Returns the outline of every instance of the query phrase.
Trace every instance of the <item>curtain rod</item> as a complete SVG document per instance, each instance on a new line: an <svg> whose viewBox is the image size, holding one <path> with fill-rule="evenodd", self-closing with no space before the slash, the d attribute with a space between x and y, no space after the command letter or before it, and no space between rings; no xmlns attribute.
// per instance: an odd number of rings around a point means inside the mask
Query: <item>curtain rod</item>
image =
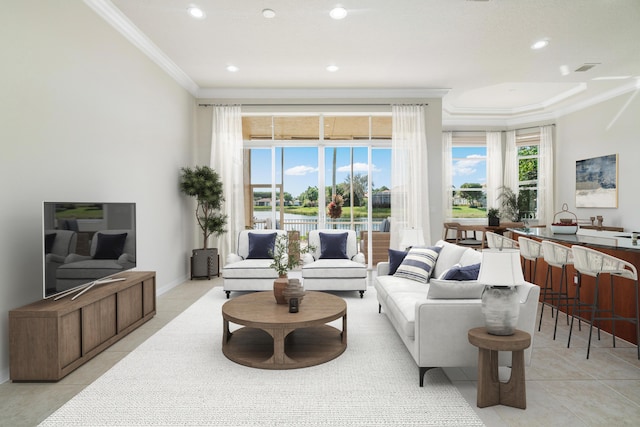
<svg viewBox="0 0 640 427"><path fill-rule="evenodd" d="M311 104L293 104L289 103L281 104L271 104L267 103L263 104L216 104L202 103L204 104L198 104L198 106L206 107L213 106L221 106L236 105L252 107L258 106L281 107L288 107L292 106L296 107L300 106L305 107L309 107L311 106L316 107L329 106L333 107L350 106L381 106L404 105L410 105L425 106L429 105L425 103L411 104L381 103L356 103L334 104L336 103L326 104L319 103Z"/></svg>

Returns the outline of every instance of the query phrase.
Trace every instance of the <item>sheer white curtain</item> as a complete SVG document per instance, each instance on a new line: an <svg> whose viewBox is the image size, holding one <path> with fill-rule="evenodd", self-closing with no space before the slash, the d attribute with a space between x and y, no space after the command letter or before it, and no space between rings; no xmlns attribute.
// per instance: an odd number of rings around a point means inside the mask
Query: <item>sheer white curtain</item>
<svg viewBox="0 0 640 427"><path fill-rule="evenodd" d="M506 136L504 166L504 176L503 181L505 187L509 188L517 194L518 192L518 165L516 139L516 130L506 131Z"/></svg>
<svg viewBox="0 0 640 427"><path fill-rule="evenodd" d="M443 132L442 139L442 153L443 163L442 167L443 173L443 185L444 191L442 192L443 198L443 217L448 220L452 215L452 194L453 190L452 175L452 148L453 132Z"/></svg>
<svg viewBox="0 0 640 427"><path fill-rule="evenodd" d="M498 200L498 196L500 192L500 188L503 184L503 179L502 166L503 162L502 155L502 141L501 132L486 132L487 156L487 182L486 186L487 196L487 208L499 208L500 204Z"/></svg>
<svg viewBox="0 0 640 427"><path fill-rule="evenodd" d="M391 238L390 247L399 249L402 230L411 228L423 230L424 242L431 242L430 235L430 224L428 206L429 196L428 189L427 150L426 131L424 117L424 106L416 105L392 105L392 160L391 183L392 188L391 197Z"/></svg>
<svg viewBox="0 0 640 427"><path fill-rule="evenodd" d="M555 213L554 204L554 187L553 168L554 170L553 126L544 126L540 128L540 140L538 170L538 220L539 224L551 224Z"/></svg>
<svg viewBox="0 0 640 427"><path fill-rule="evenodd" d="M217 238L217 247L222 260L224 266L224 258L229 252L234 252L238 233L244 229L244 202L243 197L244 193L243 178L243 144L241 110L241 106L213 106L211 157L211 167L217 171L223 183L223 192L225 200L222 209L227 216L227 232Z"/></svg>

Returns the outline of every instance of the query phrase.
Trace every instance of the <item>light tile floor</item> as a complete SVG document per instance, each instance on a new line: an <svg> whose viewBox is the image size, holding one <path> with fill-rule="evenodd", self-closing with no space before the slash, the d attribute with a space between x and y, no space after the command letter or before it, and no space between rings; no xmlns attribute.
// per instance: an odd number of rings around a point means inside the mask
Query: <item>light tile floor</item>
<svg viewBox="0 0 640 427"><path fill-rule="evenodd" d="M534 335L532 364L526 368L527 410L500 406L480 409L476 407L476 369L445 369L447 375L487 426L565 426L640 425L640 362L637 358L636 347L617 339L618 349L611 348L611 338L605 334L593 343L590 359L586 359L586 340L589 329L583 327L580 333L575 326L571 349L565 348L569 329L561 316L557 339L553 340L553 320L550 315L550 310L546 309L541 330ZM0 383L0 426L35 426L139 345L212 288L221 285L221 279L188 281L157 298L157 315L144 325L62 380L57 383Z"/></svg>

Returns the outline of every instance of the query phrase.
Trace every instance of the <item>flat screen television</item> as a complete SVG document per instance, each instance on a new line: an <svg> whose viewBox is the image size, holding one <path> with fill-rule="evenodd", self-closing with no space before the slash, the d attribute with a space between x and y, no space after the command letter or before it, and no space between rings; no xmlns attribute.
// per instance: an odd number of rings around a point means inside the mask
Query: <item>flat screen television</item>
<svg viewBox="0 0 640 427"><path fill-rule="evenodd" d="M49 298L62 295L95 284L106 283L117 277L118 274L136 267L136 203L86 202L44 202L42 219L43 287L43 298Z"/></svg>

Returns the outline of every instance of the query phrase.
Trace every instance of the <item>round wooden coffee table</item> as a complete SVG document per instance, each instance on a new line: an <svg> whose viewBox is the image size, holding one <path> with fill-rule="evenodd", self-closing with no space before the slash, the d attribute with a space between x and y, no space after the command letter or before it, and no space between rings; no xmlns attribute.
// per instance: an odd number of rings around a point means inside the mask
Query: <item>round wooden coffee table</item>
<svg viewBox="0 0 640 427"><path fill-rule="evenodd" d="M327 293L307 291L297 313L289 313L288 305L276 304L273 292L258 292L236 297L222 305L223 327L222 351L225 356L236 363L252 367L267 369L292 369L317 365L336 358L344 352L347 346L347 311L346 302L341 298ZM342 330L325 324L342 317ZM245 326L232 332L229 328L229 323Z"/></svg>

